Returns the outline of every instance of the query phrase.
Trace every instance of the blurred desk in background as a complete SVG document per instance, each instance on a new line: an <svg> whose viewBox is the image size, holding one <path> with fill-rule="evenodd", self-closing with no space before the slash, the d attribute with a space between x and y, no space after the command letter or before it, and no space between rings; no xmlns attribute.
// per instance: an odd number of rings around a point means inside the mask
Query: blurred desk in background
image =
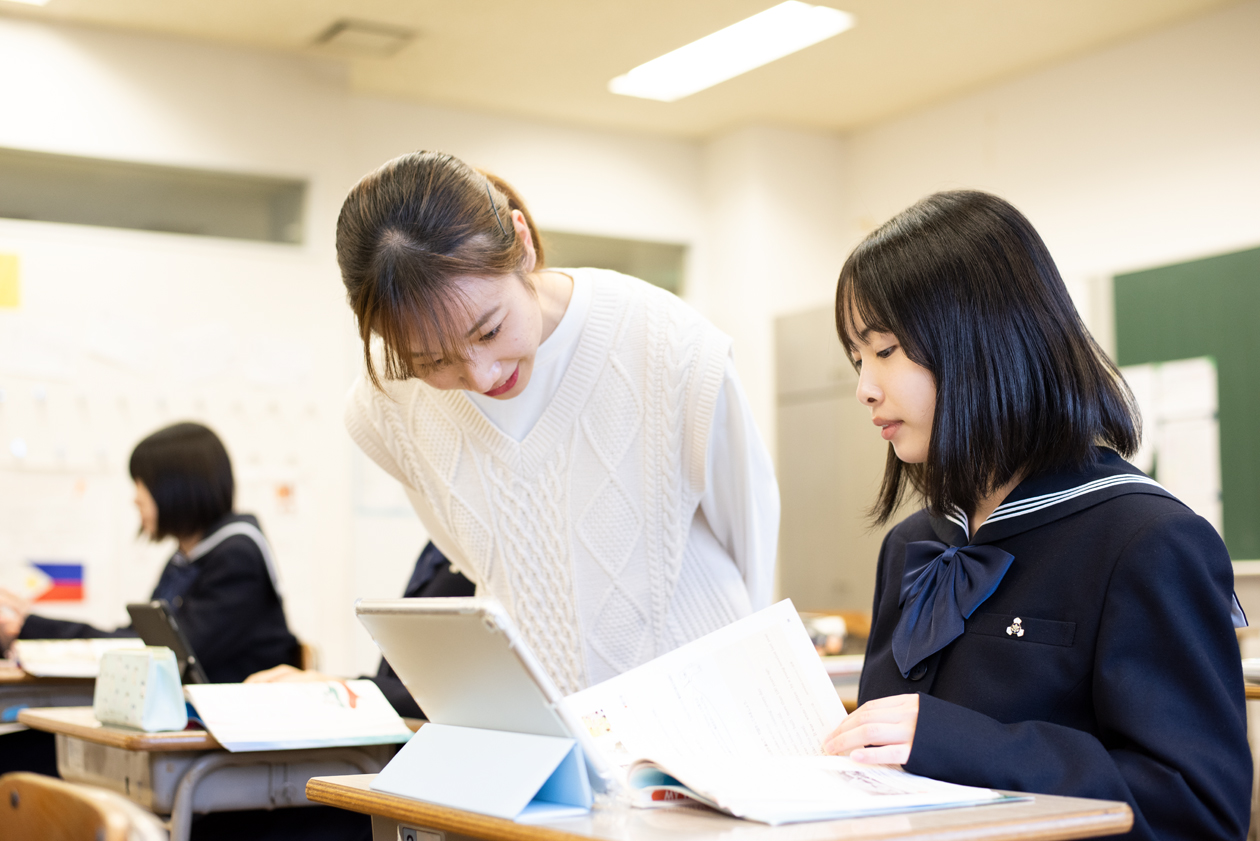
<svg viewBox="0 0 1260 841"><path fill-rule="evenodd" d="M170 815L170 841L188 841L193 813L311 806L303 791L312 776L350 772L368 773L381 770L397 751L397 744L298 750L227 753L205 729L151 733L97 722L90 706L49 709L25 709L18 714L23 725L55 734L58 772L66 781L99 786L116 792L157 815Z"/></svg>
<svg viewBox="0 0 1260 841"><path fill-rule="evenodd" d="M17 722L17 713L24 707L56 707L89 705L93 702L94 678L34 677L8 661L0 661L0 735L26 728Z"/></svg>

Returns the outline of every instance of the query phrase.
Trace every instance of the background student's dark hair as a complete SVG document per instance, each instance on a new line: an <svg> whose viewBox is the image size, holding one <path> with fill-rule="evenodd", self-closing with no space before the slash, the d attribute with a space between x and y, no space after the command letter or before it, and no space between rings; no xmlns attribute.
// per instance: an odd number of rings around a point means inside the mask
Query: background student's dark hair
<svg viewBox="0 0 1260 841"><path fill-rule="evenodd" d="M841 342L851 354L855 348L851 315L855 311L869 330L893 333L909 358L932 373L938 391L926 463L901 463L890 445L880 494L871 512L878 525L888 521L903 497L907 480L938 516L959 508L970 516L982 497L1008 483L1016 474L1085 467L1096 457L1095 444L1107 445L1126 457L1136 451L1140 437L1140 418L1128 387L1081 321L1047 248L1028 220L1007 201L978 191L936 193L911 206L869 235L850 255L840 273L836 301L836 323Z"/></svg>
<svg viewBox="0 0 1260 841"><path fill-rule="evenodd" d="M154 541L170 536L182 538L203 534L214 524L233 511L234 481L229 457L221 441L209 428L197 423L183 422L156 431L138 443L131 455L129 466L131 478L143 482L156 503L158 517Z"/></svg>
<svg viewBox="0 0 1260 841"><path fill-rule="evenodd" d="M380 381L370 350L373 333L384 341L384 375L391 380L412 377L411 355L416 346L439 352L446 359L463 359L466 344L453 325L460 324L466 303L453 281L461 276L518 276L532 289L523 271L527 255L523 242L515 233L510 211L522 212L533 240L537 269L544 265L543 247L534 222L519 195L502 179L474 168L447 153L416 152L393 159L359 181L344 201L337 223L336 252L349 303L357 318L369 378L379 389Z"/></svg>

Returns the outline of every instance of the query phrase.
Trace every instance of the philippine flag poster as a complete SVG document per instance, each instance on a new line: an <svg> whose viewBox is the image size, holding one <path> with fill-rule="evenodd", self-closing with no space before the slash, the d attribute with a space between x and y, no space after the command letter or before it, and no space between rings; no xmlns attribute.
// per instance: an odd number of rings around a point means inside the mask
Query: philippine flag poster
<svg viewBox="0 0 1260 841"><path fill-rule="evenodd" d="M84 589L83 562L51 561L30 561L31 566L48 577L50 583L48 588L34 599L38 602L84 602Z"/></svg>

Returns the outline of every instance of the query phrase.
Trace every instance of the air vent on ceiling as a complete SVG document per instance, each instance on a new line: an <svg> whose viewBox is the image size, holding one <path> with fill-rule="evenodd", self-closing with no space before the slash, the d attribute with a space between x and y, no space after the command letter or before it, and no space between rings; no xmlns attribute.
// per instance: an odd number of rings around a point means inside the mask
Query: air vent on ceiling
<svg viewBox="0 0 1260 841"><path fill-rule="evenodd" d="M313 43L316 47L350 57L369 57L382 58L392 56L409 43L416 35L415 31L393 25L347 18L338 20L316 37Z"/></svg>

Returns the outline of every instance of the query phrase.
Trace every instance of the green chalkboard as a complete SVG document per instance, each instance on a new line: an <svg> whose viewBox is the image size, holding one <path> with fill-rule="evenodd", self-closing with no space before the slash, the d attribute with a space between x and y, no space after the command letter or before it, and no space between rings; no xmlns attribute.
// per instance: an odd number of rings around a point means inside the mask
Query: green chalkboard
<svg viewBox="0 0 1260 841"><path fill-rule="evenodd" d="M1205 356L1216 359L1218 375L1224 540L1234 560L1260 560L1260 248L1115 277L1115 302L1118 364L1123 366Z"/></svg>

